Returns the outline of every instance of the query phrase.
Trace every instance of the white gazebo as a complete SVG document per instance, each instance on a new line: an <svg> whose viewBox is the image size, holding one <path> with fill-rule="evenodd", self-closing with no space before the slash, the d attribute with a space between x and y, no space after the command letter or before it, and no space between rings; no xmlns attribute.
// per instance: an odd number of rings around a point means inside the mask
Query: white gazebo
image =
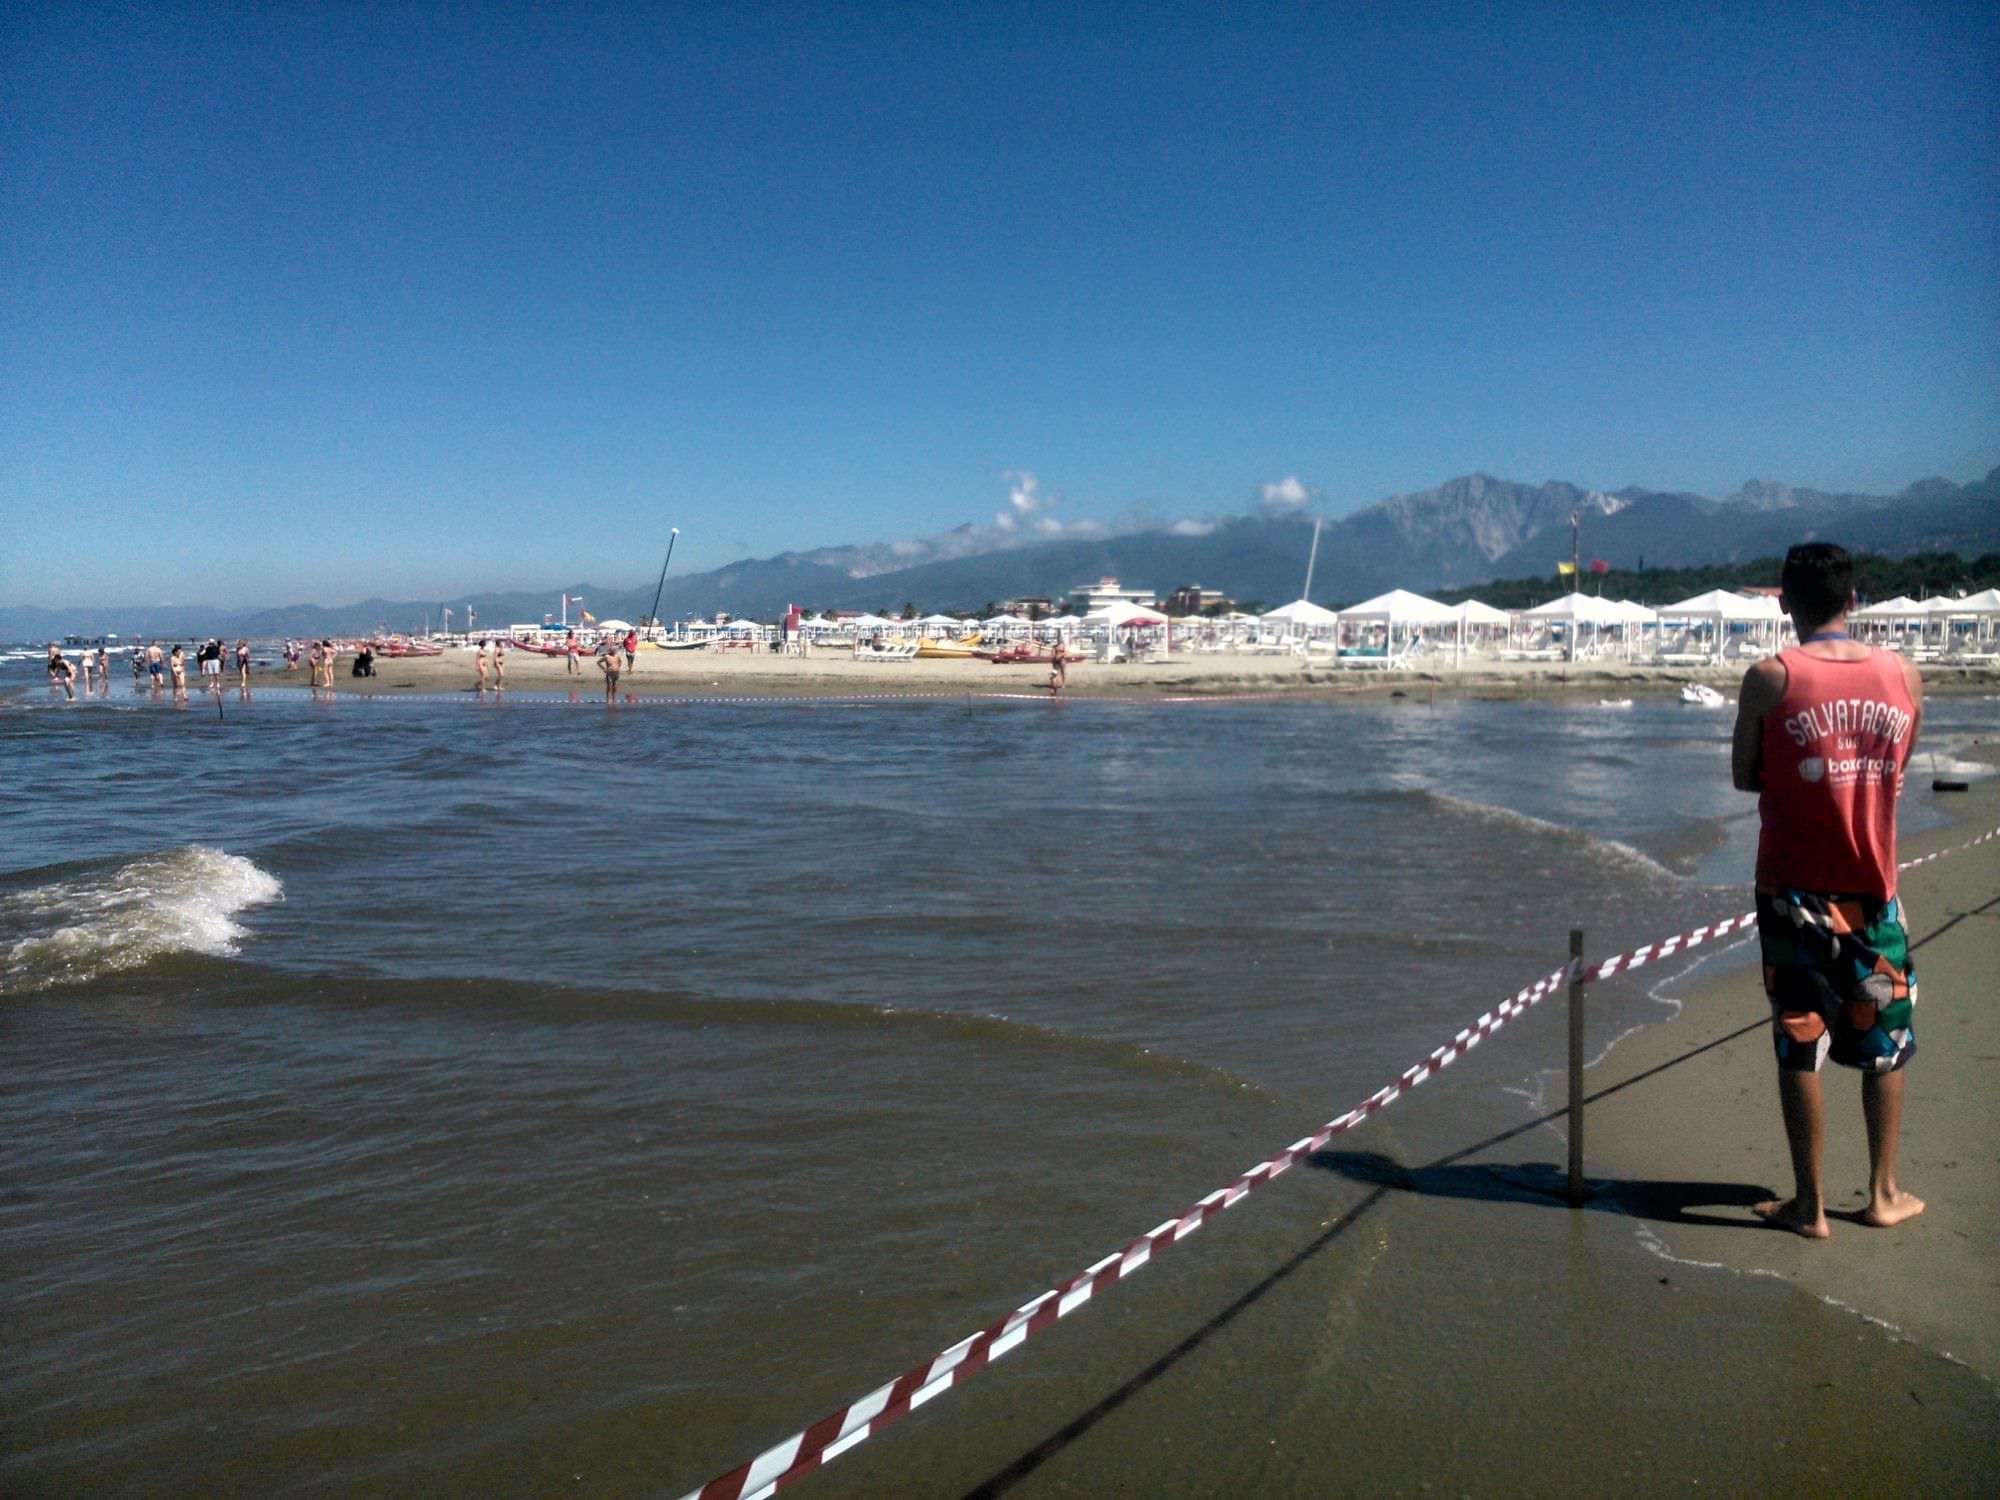
<svg viewBox="0 0 2000 1500"><path fill-rule="evenodd" d="M1110 661L1115 655L1118 630L1131 630L1134 642L1140 630L1162 627L1166 629L1166 648L1171 651L1171 618L1161 611L1135 603L1113 603L1092 611L1083 617L1081 623L1087 627L1101 628L1104 632L1104 658Z"/></svg>
<svg viewBox="0 0 2000 1500"><path fill-rule="evenodd" d="M1762 638L1767 649L1776 650L1786 618L1775 597L1767 594L1748 596L1721 589L1714 589L1662 608L1657 612L1663 621L1675 621L1711 626L1715 632L1714 656L1718 661L1723 654L1727 632L1739 624Z"/></svg>
<svg viewBox="0 0 2000 1500"><path fill-rule="evenodd" d="M1297 638L1301 646L1316 634L1332 636L1337 646L1337 634L1340 616L1335 612L1302 598L1264 613L1260 620L1262 627L1273 628L1288 641Z"/></svg>
<svg viewBox="0 0 2000 1500"><path fill-rule="evenodd" d="M1511 629L1512 617L1506 612L1476 599L1466 599L1451 607L1458 624L1459 655L1462 656L1467 640L1483 638L1489 647L1499 633Z"/></svg>
<svg viewBox="0 0 2000 1500"><path fill-rule="evenodd" d="M1462 624L1450 606L1398 587L1340 611L1338 617L1342 625L1380 626L1384 632L1384 659L1395 660L1397 634L1401 632L1407 649L1425 627L1451 625L1456 629L1462 647Z"/></svg>
<svg viewBox="0 0 2000 1500"><path fill-rule="evenodd" d="M1938 651L1955 653L1960 647L1953 639L1953 626L1959 626L1967 648L1981 654L1981 661L1986 660L1984 644L1991 635L1996 620L2000 620L2000 589L1990 588L1973 595L1955 598L1936 596L1924 603L1926 622L1935 621L1939 629Z"/></svg>
<svg viewBox="0 0 2000 1500"><path fill-rule="evenodd" d="M1598 631L1623 624L1625 618L1613 603L1600 597L1574 592L1524 612L1523 618L1546 623L1559 623L1567 626L1566 657L1572 662L1576 659L1577 641L1583 627L1587 625Z"/></svg>

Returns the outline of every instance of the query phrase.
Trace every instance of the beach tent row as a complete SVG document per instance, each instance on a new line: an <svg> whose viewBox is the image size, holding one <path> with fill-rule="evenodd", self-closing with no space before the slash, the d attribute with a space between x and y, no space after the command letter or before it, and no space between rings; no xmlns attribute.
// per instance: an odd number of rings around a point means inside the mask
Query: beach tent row
<svg viewBox="0 0 2000 1500"><path fill-rule="evenodd" d="M1901 595L1853 611L1851 618L1874 621L1911 620L1934 620L1940 618L2000 618L2000 588L1990 588L1964 598L1935 597L1917 602Z"/></svg>

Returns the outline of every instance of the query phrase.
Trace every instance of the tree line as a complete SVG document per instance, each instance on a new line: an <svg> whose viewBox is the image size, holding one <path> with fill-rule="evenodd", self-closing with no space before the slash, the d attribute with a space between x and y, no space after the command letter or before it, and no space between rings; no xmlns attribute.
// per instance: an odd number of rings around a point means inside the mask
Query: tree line
<svg viewBox="0 0 2000 1500"><path fill-rule="evenodd" d="M1969 593L2000 585L2000 553L1986 553L1968 561L1949 551L1913 553L1900 559L1872 553L1855 553L1855 588L1863 604L1902 595L1918 600L1941 594ZM1630 600L1658 607L1717 588L1777 587L1782 559L1771 557L1740 562L1678 568L1613 569L1583 573L1573 584L1587 594ZM1494 607L1513 610L1531 608L1569 593L1573 585L1569 578L1537 577L1504 580L1436 593L1433 597L1450 604L1473 596Z"/></svg>

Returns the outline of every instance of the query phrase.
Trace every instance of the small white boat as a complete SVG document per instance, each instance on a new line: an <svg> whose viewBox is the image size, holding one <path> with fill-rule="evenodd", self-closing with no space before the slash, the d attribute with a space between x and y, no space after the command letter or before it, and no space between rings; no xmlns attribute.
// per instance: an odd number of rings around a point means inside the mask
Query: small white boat
<svg viewBox="0 0 2000 1500"><path fill-rule="evenodd" d="M1634 700L1630 698L1601 698L1596 702L1600 708L1627 709L1634 707Z"/></svg>
<svg viewBox="0 0 2000 1500"><path fill-rule="evenodd" d="M891 662L915 660L918 652L918 643L913 640L894 639L882 641L866 640L857 642L854 647L854 660L861 661Z"/></svg>
<svg viewBox="0 0 2000 1500"><path fill-rule="evenodd" d="M1699 683L1688 683L1683 686L1681 692L1681 703L1710 709L1724 707L1727 701L1719 691L1705 684Z"/></svg>

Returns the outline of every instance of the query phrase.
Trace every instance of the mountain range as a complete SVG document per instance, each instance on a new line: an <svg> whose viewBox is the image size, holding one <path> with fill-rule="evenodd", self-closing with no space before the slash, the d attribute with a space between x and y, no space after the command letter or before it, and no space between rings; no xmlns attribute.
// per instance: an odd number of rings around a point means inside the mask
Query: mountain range
<svg viewBox="0 0 2000 1500"><path fill-rule="evenodd" d="M2000 468L1975 482L1924 479L1892 495L1838 494L1753 479L1722 498L1630 487L1608 493L1554 480L1533 486L1474 473L1322 522L1310 597L1338 607L1397 585L1420 591L1478 584L1489 579L1550 575L1571 553L1571 516L1579 520L1581 557L1622 568L1694 566L1780 555L1793 541L1823 539L1892 556L1950 550L1968 558L2000 550ZM1027 541L967 526L918 543L866 544L781 554L669 580L662 615L773 618L794 602L813 609L976 611L1010 596L1057 597L1106 575L1160 594L1195 583L1243 602L1281 603L1301 596L1315 521L1303 508L1267 508L1250 514L1090 537ZM345 605L221 611L192 606L51 609L0 605L0 638L31 639L117 627L122 634L300 636L414 629L438 618L438 602L376 599ZM462 627L468 602L487 629L543 618L561 592L584 597L597 617L637 619L650 608L653 589L572 584L534 593L471 592L450 598Z"/></svg>

